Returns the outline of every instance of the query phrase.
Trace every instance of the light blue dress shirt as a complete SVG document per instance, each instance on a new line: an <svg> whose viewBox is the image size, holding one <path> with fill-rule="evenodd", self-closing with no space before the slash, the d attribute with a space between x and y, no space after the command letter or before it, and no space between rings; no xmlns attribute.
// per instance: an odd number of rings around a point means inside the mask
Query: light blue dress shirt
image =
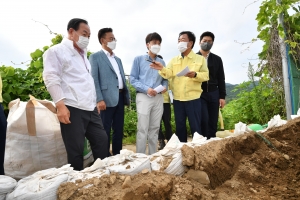
<svg viewBox="0 0 300 200"><path fill-rule="evenodd" d="M146 94L149 88L153 89L160 85L164 86L167 90L168 86L168 82L167 80L162 78L156 69L152 69L150 66L150 62L146 61L146 59L150 60L154 60L153 59L148 54L135 57L131 71L130 76L130 82L133 87L139 92L145 93ZM165 63L162 58L156 57L155 60L163 64L164 68L165 67Z"/></svg>

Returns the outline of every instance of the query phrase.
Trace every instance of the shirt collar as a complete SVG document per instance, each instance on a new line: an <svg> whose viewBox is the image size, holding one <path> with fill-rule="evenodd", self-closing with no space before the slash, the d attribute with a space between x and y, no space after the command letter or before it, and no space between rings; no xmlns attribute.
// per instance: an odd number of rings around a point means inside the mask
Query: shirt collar
<svg viewBox="0 0 300 200"><path fill-rule="evenodd" d="M146 53L147 59L152 60L152 59L148 53L147 55ZM155 59L156 60L158 58L156 54Z"/></svg>
<svg viewBox="0 0 300 200"><path fill-rule="evenodd" d="M73 41L67 38L63 38L62 42L60 43L62 44L66 46L68 46L66 47L74 51L78 52L73 45ZM81 48L81 50L80 54L82 55L86 55L87 51L87 49L83 50Z"/></svg>
<svg viewBox="0 0 300 200"><path fill-rule="evenodd" d="M108 56L113 57L115 57L115 53L113 51L112 55L106 50L103 48L102 47L103 52Z"/></svg>
<svg viewBox="0 0 300 200"><path fill-rule="evenodd" d="M200 50L199 50L198 54L202 55L204 58L208 59L209 56L211 52L208 53L206 57L203 56Z"/></svg>
<svg viewBox="0 0 300 200"><path fill-rule="evenodd" d="M186 57L191 58L193 58L195 54L192 49L190 52ZM178 57L180 59L184 59L184 58L181 53Z"/></svg>

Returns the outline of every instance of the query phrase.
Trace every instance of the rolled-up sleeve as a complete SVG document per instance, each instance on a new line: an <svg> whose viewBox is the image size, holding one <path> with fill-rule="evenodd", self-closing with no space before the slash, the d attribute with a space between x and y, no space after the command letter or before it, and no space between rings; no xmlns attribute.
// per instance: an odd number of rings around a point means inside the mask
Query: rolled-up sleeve
<svg viewBox="0 0 300 200"><path fill-rule="evenodd" d="M55 103L56 103L65 98L63 91L61 87L62 67L63 67L58 58L56 53L54 49L48 49L43 55L43 63L44 67L43 74L43 79L48 90L54 102Z"/></svg>

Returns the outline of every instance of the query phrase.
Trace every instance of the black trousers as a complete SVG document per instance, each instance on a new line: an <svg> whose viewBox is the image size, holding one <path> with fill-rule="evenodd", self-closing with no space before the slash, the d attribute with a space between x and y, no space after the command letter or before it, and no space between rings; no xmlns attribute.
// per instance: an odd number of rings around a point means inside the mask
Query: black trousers
<svg viewBox="0 0 300 200"><path fill-rule="evenodd" d="M7 123L2 104L0 102L0 175L4 175L4 157L5 153L6 135Z"/></svg>
<svg viewBox="0 0 300 200"><path fill-rule="evenodd" d="M119 99L118 104L114 107L106 107L106 110L101 111L100 113L104 127L105 130L108 137L108 153L110 156L110 135L111 129L113 130L112 139L112 151L113 155L120 154L120 150L122 150L123 131L124 123L124 99L123 92L119 92Z"/></svg>
<svg viewBox="0 0 300 200"><path fill-rule="evenodd" d="M164 109L162 117L162 122L164 123L165 129L165 137L162 131L162 123L160 126L158 139L161 140L161 139L163 140L167 139L169 141L172 135L171 118L171 104L169 103L164 103Z"/></svg>
<svg viewBox="0 0 300 200"><path fill-rule="evenodd" d="M201 113L198 111L201 111L201 102L200 98L194 100L186 101L173 100L174 112L175 116L176 130L176 134L181 142L187 142L187 138L186 119L188 118L189 123L192 135L197 131L200 135L201 133Z"/></svg>
<svg viewBox="0 0 300 200"><path fill-rule="evenodd" d="M89 140L91 147L94 159L100 158L103 159L107 156L107 136L103 126L101 118L96 108L94 111L87 111L76 108L69 106L67 106L70 112L70 118L71 124L66 124L60 123L62 136L66 148L68 159L68 163L76 170L83 170L83 156L85 137Z"/></svg>
<svg viewBox="0 0 300 200"><path fill-rule="evenodd" d="M202 93L200 98L201 100L201 111L200 109L201 117L201 132L203 136L207 137L207 139L209 139L213 137L216 137L218 118L219 112L219 90L215 90L217 91Z"/></svg>

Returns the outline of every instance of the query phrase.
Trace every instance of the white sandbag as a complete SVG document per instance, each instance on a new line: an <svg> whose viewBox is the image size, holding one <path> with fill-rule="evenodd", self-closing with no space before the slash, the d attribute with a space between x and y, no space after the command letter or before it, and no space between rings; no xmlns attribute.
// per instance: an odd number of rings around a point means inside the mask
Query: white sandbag
<svg viewBox="0 0 300 200"><path fill-rule="evenodd" d="M140 172L145 169L147 169L151 171L150 161L149 156L141 153L135 153L131 151L125 149L120 151L120 154L106 158L102 160L106 168L107 169L112 173L116 173L130 175L134 175Z"/></svg>
<svg viewBox="0 0 300 200"><path fill-rule="evenodd" d="M276 115L268 122L268 126L267 129L273 128L274 127L278 127L283 125L287 123L287 122L286 120L282 120L280 116L281 115Z"/></svg>
<svg viewBox="0 0 300 200"><path fill-rule="evenodd" d="M294 118L300 117L300 108L299 108L296 115L291 115L291 119L296 119Z"/></svg>
<svg viewBox="0 0 300 200"><path fill-rule="evenodd" d="M200 146L206 142L207 140L207 138L203 136L196 132L195 132L193 136L193 138L191 142L188 142L185 144L191 147Z"/></svg>
<svg viewBox="0 0 300 200"><path fill-rule="evenodd" d="M17 185L17 181L14 179L8 176L0 175L0 194L5 194L11 192L15 187Z"/></svg>
<svg viewBox="0 0 300 200"><path fill-rule="evenodd" d="M250 132L253 130L249 129L245 123L240 122L236 124L235 123L235 128L233 136L235 136Z"/></svg>
<svg viewBox="0 0 300 200"><path fill-rule="evenodd" d="M6 194L0 194L0 200L5 200L6 198Z"/></svg>
<svg viewBox="0 0 300 200"><path fill-rule="evenodd" d="M106 158L102 160L102 163L104 167L112 166L113 165L117 165L121 163L125 162L126 159L129 159L129 156L135 154L133 151L125 149L122 149L119 154L112 156Z"/></svg>
<svg viewBox="0 0 300 200"><path fill-rule="evenodd" d="M180 141L176 134L173 134L169 141L168 141L166 145L163 149L158 152L154 154L151 155L158 155L171 156L178 152L185 143L180 142Z"/></svg>
<svg viewBox="0 0 300 200"><path fill-rule="evenodd" d="M13 101L9 105L10 109L7 121L8 122L7 131L5 155L4 168L7 175L17 179L26 177L34 173L34 172L55 167L60 167L67 163L67 156L64 144L61 135L59 122L56 115L56 109L51 101L42 100L31 100L27 102L22 102L18 99Z"/></svg>
<svg viewBox="0 0 300 200"><path fill-rule="evenodd" d="M17 181L14 179L8 176L0 175L0 200L4 200L6 197L7 193L10 193L14 189L17 184Z"/></svg>
<svg viewBox="0 0 300 200"><path fill-rule="evenodd" d="M185 170L185 168L187 167L183 166L182 159L182 155L181 151L173 155L173 159L171 163L170 162L169 166L163 171L169 174L171 174L175 175L180 176L184 174Z"/></svg>
<svg viewBox="0 0 300 200"><path fill-rule="evenodd" d="M171 138L166 145L163 150L158 151L157 153L153 154L150 156L151 164L151 169L155 171L163 170L164 172L175 175L181 175L183 174L185 170L185 166L183 166L182 161L181 147L187 143L181 143L177 136L174 133ZM172 160L167 167L164 166L171 158ZM161 168L164 167L165 169Z"/></svg>
<svg viewBox="0 0 300 200"><path fill-rule="evenodd" d="M75 182L75 181L80 179L81 180L86 180L92 178L99 178L103 176L104 175L108 175L110 174L109 170L105 169L103 169L104 165L103 161L102 160L98 158L94 163L92 166L88 167L83 170L79 171L74 171L76 170L71 171L69 174L68 182Z"/></svg>
<svg viewBox="0 0 300 200"><path fill-rule="evenodd" d="M46 200L57 200L57 190L60 185L68 180L68 174L74 169L70 165L66 165L60 168L52 168L45 170L39 171L27 177L20 180L17 185L15 189L12 193L7 194L6 200L39 200L37 199Z"/></svg>

